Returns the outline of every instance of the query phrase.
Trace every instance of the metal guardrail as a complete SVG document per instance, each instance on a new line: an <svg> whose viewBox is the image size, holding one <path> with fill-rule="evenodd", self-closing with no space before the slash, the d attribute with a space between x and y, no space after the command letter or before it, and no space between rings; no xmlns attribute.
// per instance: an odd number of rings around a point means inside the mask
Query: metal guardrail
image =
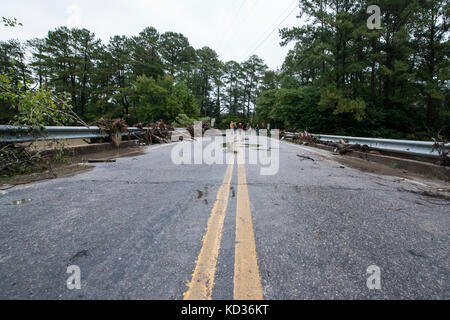
<svg viewBox="0 0 450 320"><path fill-rule="evenodd" d="M93 126L91 127L55 127L49 126L41 131L33 131L27 127L20 127L0 125L0 142L7 143L12 143L31 142L36 140L41 141L58 140L81 139L87 139L104 138L108 137L108 133L98 127ZM138 134L142 132L142 130L137 128L132 127L128 128L128 132L123 133L124 136L130 134Z"/></svg>
<svg viewBox="0 0 450 320"><path fill-rule="evenodd" d="M339 140L343 140L350 144L357 144L366 145L372 148L381 150L399 152L429 156L439 156L439 154L436 150L432 152L434 142L421 141L405 140L384 139L359 137L339 136L330 135L312 134L312 136L323 141L339 142ZM286 133L286 137L299 137L299 133ZM450 144L446 144L445 147L450 149Z"/></svg>
<svg viewBox="0 0 450 320"><path fill-rule="evenodd" d="M41 141L52 140L89 139L104 138L108 137L108 133L98 127L47 127L42 131L34 132L27 127L20 127L0 125L0 142L5 143L12 143L31 142L37 140ZM350 144L356 144L367 145L372 148L382 150L400 152L430 156L439 156L438 151L432 151L434 143L423 141L401 140L355 137L313 134L313 137L326 141L339 142L341 139L346 141ZM131 127L123 135L133 134L138 135L142 133L146 128L142 129ZM291 138L300 136L299 134L287 132L286 136ZM185 129L179 128L174 129L181 133L185 133ZM446 144L446 148L450 149L450 144Z"/></svg>

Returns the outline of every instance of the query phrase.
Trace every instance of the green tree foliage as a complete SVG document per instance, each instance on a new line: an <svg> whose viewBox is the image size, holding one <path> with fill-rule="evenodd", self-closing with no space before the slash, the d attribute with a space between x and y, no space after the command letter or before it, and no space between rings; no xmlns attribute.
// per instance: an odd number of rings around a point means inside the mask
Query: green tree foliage
<svg viewBox="0 0 450 320"><path fill-rule="evenodd" d="M35 38L26 42L29 50L31 54L31 60L29 64L29 69L31 69L33 76L33 80L37 83L39 87L47 86L49 78L49 68L45 61L46 56L45 53L45 40L43 39Z"/></svg>
<svg viewBox="0 0 450 320"><path fill-rule="evenodd" d="M315 87L321 97L313 107L320 121L327 121L324 133L338 133L400 138L429 138L439 131L450 136L450 125L448 98L449 85L448 66L448 38L449 5L447 1L433 0L379 0L375 1L325 0L299 0L300 11L307 22L303 26L280 30L283 45L293 42L295 47L288 53L279 76L280 93L284 89L291 89L299 93L303 87ZM369 5L378 5L381 10L381 29L370 30L367 26ZM272 114L272 119L283 119L282 125L289 126L293 123L282 114L276 117ZM303 118L304 123L309 123L309 119ZM266 103L264 98L257 103ZM301 105L292 102L297 108ZM276 94L271 90L269 96Z"/></svg>
<svg viewBox="0 0 450 320"><path fill-rule="evenodd" d="M185 114L179 114L176 118L175 122L172 125L176 127L186 127L191 126L195 124L196 118L191 118L189 117Z"/></svg>
<svg viewBox="0 0 450 320"><path fill-rule="evenodd" d="M73 111L70 102L70 97L64 94L62 99L51 90L46 88L43 84L44 75L43 71L42 58L32 60L30 69L25 62L25 45L15 40L9 41L0 43L1 50L0 57L0 106L1 116L0 121L7 122L12 125L29 127L32 134L37 138L36 132L43 133L45 126L51 125L62 126L77 122L84 123ZM32 151L21 145L2 143L0 150L0 173L8 175L30 173L37 170L51 169L51 162L61 160L63 153L61 145L57 143L61 149L53 156L42 154L42 151ZM43 41L30 41L29 46L36 49L35 54L41 54L43 49ZM16 19L12 20L3 18L5 26L13 27L18 24ZM36 79L31 76L31 70L35 70L39 80L39 88L32 81Z"/></svg>
<svg viewBox="0 0 450 320"><path fill-rule="evenodd" d="M135 40L122 36L113 36L110 40L107 46L103 47L99 50L98 61L93 81L95 92L91 118L95 119L99 114L107 118L113 118L122 117L129 120L133 102L132 86L139 72L135 68L139 69L140 64L132 60L133 49L135 45Z"/></svg>
<svg viewBox="0 0 450 320"><path fill-rule="evenodd" d="M42 58L48 70L48 86L54 87L59 92L66 92L70 94L74 109L83 118L86 114L88 104L91 103L92 94L90 85L92 81L91 77L94 72L98 52L100 45L100 41L95 38L94 34L85 29L69 29L64 26L48 33L42 53L38 51L33 54L35 60L41 61Z"/></svg>
<svg viewBox="0 0 450 320"><path fill-rule="evenodd" d="M261 94L258 99L256 111L261 121L272 124L279 127L283 127L291 129L295 128L302 129L307 129L316 132L322 132L325 128L323 121L327 116L327 112L318 111L316 107L320 99L320 93L318 89L312 86L306 86L299 89L274 89L268 90Z"/></svg>
<svg viewBox="0 0 450 320"><path fill-rule="evenodd" d="M187 85L183 82L177 82L173 87L171 91L170 99L171 103L175 106L176 104L177 113L173 113L172 116L174 115L176 116L181 113L186 115L191 118L197 118L200 116L200 112L197 101L192 92L188 89Z"/></svg>
<svg viewBox="0 0 450 320"><path fill-rule="evenodd" d="M43 88L33 89L29 82L24 85L20 83L16 86L12 79L4 75L0 75L0 101L9 103L15 111L12 124L19 126L29 126L38 130L45 126L63 126L74 122L78 120L72 111L68 102L70 102L70 97L65 97L65 100L58 98L50 91Z"/></svg>
<svg viewBox="0 0 450 320"><path fill-rule="evenodd" d="M217 53L209 47L204 47L197 50L198 62L197 70L194 75L194 85L193 89L194 93L200 102L201 112L204 117L214 115L211 111L213 107L211 97L212 86L212 82L217 75L218 70L220 67L220 62Z"/></svg>
<svg viewBox="0 0 450 320"><path fill-rule="evenodd" d="M171 82L168 78L156 80L153 78L144 75L138 77L135 83L136 89L136 93L139 98L136 108L137 118L143 122L153 122L161 120L167 120L169 117L169 110L167 106Z"/></svg>
<svg viewBox="0 0 450 320"><path fill-rule="evenodd" d="M23 26L22 23L18 22L19 21L15 18L10 18L2 17L2 22L4 26L4 27L8 27Z"/></svg>
<svg viewBox="0 0 450 320"><path fill-rule="evenodd" d="M150 77L156 78L163 75L163 62L162 62L159 50L159 45L160 35L156 29L152 27L147 27L137 37L133 37L131 44L131 53L132 61L131 59L133 74L136 76L144 75Z"/></svg>
<svg viewBox="0 0 450 320"><path fill-rule="evenodd" d="M180 33L168 32L162 34L159 41L159 49L162 59L164 63L165 69L173 78L180 73L185 64L189 62L192 54L188 39Z"/></svg>
<svg viewBox="0 0 450 320"><path fill-rule="evenodd" d="M224 68L225 76L224 80L227 86L226 91L227 96L226 105L227 110L229 115L236 117L242 109L242 107L244 104L243 98L244 94L243 85L243 79L244 77L243 68L238 62L234 61L230 61L225 64Z"/></svg>
<svg viewBox="0 0 450 320"><path fill-rule="evenodd" d="M450 119L450 109L448 104L445 100L445 96L449 89L448 82L450 78L450 65L448 57L450 47L449 44L448 34L450 7L448 1L440 0L430 0L422 2L422 6L419 7L412 27L414 36L413 47L417 61L417 68L415 71L415 77L418 81L418 85L421 96L426 105L427 123L429 126L440 127L445 125L445 121Z"/></svg>
<svg viewBox="0 0 450 320"><path fill-rule="evenodd" d="M111 37L108 43L103 45L90 30L61 27L51 31L42 39L32 39L23 44L16 40L0 42L0 70L2 74L9 74L16 88L22 83L21 90L27 90L29 82L37 88L50 89L56 93L69 96L75 112L88 122L101 118L123 118L130 124L160 120L174 122L181 115L185 115L189 119L197 119L201 116L215 117L218 123L229 114L242 122L253 116L253 111L256 99L261 90L261 79L267 67L256 55L241 64L237 62L224 63L220 61L216 52L210 48L194 49L185 36L179 33L169 32L161 34L153 27L147 27L135 37L117 36ZM1 100L0 104L1 116L0 121L4 123L12 120L16 111L9 102ZM267 84L273 87L273 82L268 76Z"/></svg>
<svg viewBox="0 0 450 320"><path fill-rule="evenodd" d="M194 96L183 82L175 83L171 76L166 76L156 79L145 76L139 76L135 83L135 95L139 97L136 107L136 113L138 121L147 122L152 122L161 120L171 123L182 113L188 117L194 118L198 117L200 112L196 100Z"/></svg>
<svg viewBox="0 0 450 320"><path fill-rule="evenodd" d="M123 118L130 124L163 120L170 123L203 117L215 118L220 126L228 127L229 122L265 122L281 128L304 128L321 133L332 133L399 138L427 138L439 132L450 137L449 37L448 26L450 9L446 0L299 0L299 11L306 22L296 27L280 30L281 45L293 44L280 70L269 70L260 57L252 56L245 61L220 61L217 53L209 47L194 49L183 34L172 32L159 33L154 27L148 27L134 37L114 36L104 45L89 30L63 27L51 30L44 39L33 39L24 43L14 40L0 42L0 72L8 78L15 91L23 94L31 88L47 90L62 95L69 95L75 111L88 122L102 117ZM381 29L370 30L367 26L368 5L378 5L381 10ZM1 99L0 104L0 121L4 123L13 120L18 111L9 99ZM17 20L3 19L4 25L17 25Z"/></svg>
<svg viewBox="0 0 450 320"><path fill-rule="evenodd" d="M255 104L258 96L260 92L260 83L263 76L267 68L262 59L255 55L252 55L248 60L243 63L242 67L244 79L244 84L245 104L245 109L243 109L243 113L247 116L250 116L251 106Z"/></svg>
<svg viewBox="0 0 450 320"><path fill-rule="evenodd" d="M20 82L24 86L31 76L31 72L28 68L26 63L25 58L26 53L25 46L17 40L10 40L5 42L0 41L0 72L3 74L7 74L11 75L14 82L17 86Z"/></svg>

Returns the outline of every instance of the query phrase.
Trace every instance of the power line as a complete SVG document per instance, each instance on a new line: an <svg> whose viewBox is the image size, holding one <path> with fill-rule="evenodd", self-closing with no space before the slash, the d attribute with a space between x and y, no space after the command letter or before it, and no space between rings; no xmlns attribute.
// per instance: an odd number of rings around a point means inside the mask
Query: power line
<svg viewBox="0 0 450 320"><path fill-rule="evenodd" d="M233 18L229 26L221 38L220 43L222 49L223 46L224 40L228 39L228 36L230 32L234 27L239 16L239 14L247 1L248 0L243 0L237 11L236 10Z"/></svg>
<svg viewBox="0 0 450 320"><path fill-rule="evenodd" d="M236 19L234 22L235 22L232 27L227 30L227 37L222 40L224 41L221 41L221 47L225 47L229 44L230 40L230 31L232 35L235 30L242 30L246 24L247 24L249 19L252 15L254 11L257 6L262 1L258 0L255 0L252 4L249 3L248 10L244 10L249 13L247 13L241 20ZM239 26L235 23L239 21L240 22L241 22ZM243 5L240 7L242 8L245 6Z"/></svg>
<svg viewBox="0 0 450 320"><path fill-rule="evenodd" d="M266 37L260 42L258 44L252 51L243 58L245 58L254 54L270 37L291 15L297 8L296 5L281 21L276 27L272 29ZM283 14L290 8L292 4L282 13ZM298 1L296 0L292 3L296 3Z"/></svg>
<svg viewBox="0 0 450 320"><path fill-rule="evenodd" d="M251 17L252 13L255 9L256 7L260 2L259 0L255 0L249 7L250 8L248 13L245 18L242 22L242 23L239 29L241 29L245 26L249 19L247 18Z"/></svg>
<svg viewBox="0 0 450 320"><path fill-rule="evenodd" d="M253 55L269 38L273 33L274 32L288 19L297 8L297 6L294 6L294 7L281 21L275 28L271 30L269 34L260 42L258 44L251 52L244 57L244 59L249 56ZM295 3L297 3L297 0L294 1L289 5L287 9L283 11L280 15L275 21L276 21Z"/></svg>
<svg viewBox="0 0 450 320"><path fill-rule="evenodd" d="M229 44L231 35L233 35L233 33L237 33L238 32L244 28L248 22L258 4L260 3L259 0L255 0L252 4L249 4L247 12L248 12L239 22L241 23L238 25L236 25L229 29L228 36L224 40L222 44L226 47ZM231 34L230 33L231 30Z"/></svg>

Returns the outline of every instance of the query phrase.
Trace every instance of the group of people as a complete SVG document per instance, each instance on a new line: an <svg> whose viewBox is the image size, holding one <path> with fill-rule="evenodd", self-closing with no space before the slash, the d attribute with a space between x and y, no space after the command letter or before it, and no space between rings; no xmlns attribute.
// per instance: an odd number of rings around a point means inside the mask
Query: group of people
<svg viewBox="0 0 450 320"><path fill-rule="evenodd" d="M236 123L232 122L231 124L230 122L230 129L233 129L236 134L237 129L238 130L244 130L243 124L241 123ZM249 133L252 131L252 127L251 124L247 123L247 124L245 127L245 131ZM259 125L256 125L255 130L257 135L259 136L260 128L259 130Z"/></svg>

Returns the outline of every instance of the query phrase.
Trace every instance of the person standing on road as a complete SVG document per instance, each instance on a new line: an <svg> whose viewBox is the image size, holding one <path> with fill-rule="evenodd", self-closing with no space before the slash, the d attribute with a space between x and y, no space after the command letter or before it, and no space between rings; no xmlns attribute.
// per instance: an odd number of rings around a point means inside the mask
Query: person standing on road
<svg viewBox="0 0 450 320"><path fill-rule="evenodd" d="M259 125L256 125L255 131L256 129L256 135L259 136Z"/></svg>

